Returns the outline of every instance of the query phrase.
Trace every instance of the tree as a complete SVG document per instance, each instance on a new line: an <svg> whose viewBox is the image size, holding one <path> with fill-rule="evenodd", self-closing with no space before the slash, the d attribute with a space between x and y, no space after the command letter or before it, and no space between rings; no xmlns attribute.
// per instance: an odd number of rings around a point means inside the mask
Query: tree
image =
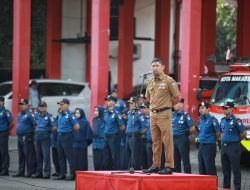
<svg viewBox="0 0 250 190"><path fill-rule="evenodd" d="M229 47L231 51L233 56L235 55L236 47L236 33L237 13L237 4L230 4L228 3L224 0L217 0L217 6L216 10L217 14L216 29L216 56L225 58L227 49Z"/></svg>

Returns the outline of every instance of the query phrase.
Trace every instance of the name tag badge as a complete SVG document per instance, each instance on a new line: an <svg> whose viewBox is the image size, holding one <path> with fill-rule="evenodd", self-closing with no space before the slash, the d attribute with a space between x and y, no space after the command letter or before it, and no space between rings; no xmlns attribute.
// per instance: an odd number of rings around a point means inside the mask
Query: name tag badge
<svg viewBox="0 0 250 190"><path fill-rule="evenodd" d="M160 83L159 85L159 89L166 89L166 84L164 83Z"/></svg>

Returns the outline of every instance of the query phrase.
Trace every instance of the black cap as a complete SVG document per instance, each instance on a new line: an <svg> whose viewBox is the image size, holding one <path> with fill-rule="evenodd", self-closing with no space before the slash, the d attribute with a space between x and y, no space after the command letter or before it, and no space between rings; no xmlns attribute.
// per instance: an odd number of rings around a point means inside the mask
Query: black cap
<svg viewBox="0 0 250 190"><path fill-rule="evenodd" d="M224 103L223 107L228 108L234 108L234 103L232 102L225 102L225 105Z"/></svg>
<svg viewBox="0 0 250 190"><path fill-rule="evenodd" d="M211 106L210 105L209 103L205 101L206 102L202 101L199 105L198 107L199 109L202 105L202 107L206 107L207 109Z"/></svg>
<svg viewBox="0 0 250 190"><path fill-rule="evenodd" d="M59 102L56 104L70 104L70 102L67 98L64 98Z"/></svg>
<svg viewBox="0 0 250 190"><path fill-rule="evenodd" d="M41 101L38 106L43 106L47 107L47 103L45 101Z"/></svg>
<svg viewBox="0 0 250 190"><path fill-rule="evenodd" d="M133 96L126 102L131 103L137 102L137 97Z"/></svg>
<svg viewBox="0 0 250 190"><path fill-rule="evenodd" d="M38 83L34 80L32 80L30 84L30 86L34 85L38 86Z"/></svg>
<svg viewBox="0 0 250 190"><path fill-rule="evenodd" d="M113 89L112 91L111 89L111 94L115 92L117 93L118 92L117 89Z"/></svg>
<svg viewBox="0 0 250 190"><path fill-rule="evenodd" d="M141 108L149 108L149 103L147 102L143 102L140 107Z"/></svg>
<svg viewBox="0 0 250 190"><path fill-rule="evenodd" d="M0 96L0 101L4 102L5 100L6 99L2 96Z"/></svg>
<svg viewBox="0 0 250 190"><path fill-rule="evenodd" d="M109 95L109 96L105 98L105 100L110 101L114 101L116 103L117 102L117 98L113 96Z"/></svg>
<svg viewBox="0 0 250 190"><path fill-rule="evenodd" d="M183 97L180 101L180 103L184 103L184 99Z"/></svg>
<svg viewBox="0 0 250 190"><path fill-rule="evenodd" d="M28 100L26 99L22 99L19 101L19 105L23 105L28 104Z"/></svg>

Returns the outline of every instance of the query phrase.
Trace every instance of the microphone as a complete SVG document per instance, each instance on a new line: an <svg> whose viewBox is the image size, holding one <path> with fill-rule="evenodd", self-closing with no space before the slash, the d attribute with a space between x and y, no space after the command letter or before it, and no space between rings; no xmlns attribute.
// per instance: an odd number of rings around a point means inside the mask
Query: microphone
<svg viewBox="0 0 250 190"><path fill-rule="evenodd" d="M142 75L139 76L142 77L143 77L153 74L151 70L150 72L148 72Z"/></svg>

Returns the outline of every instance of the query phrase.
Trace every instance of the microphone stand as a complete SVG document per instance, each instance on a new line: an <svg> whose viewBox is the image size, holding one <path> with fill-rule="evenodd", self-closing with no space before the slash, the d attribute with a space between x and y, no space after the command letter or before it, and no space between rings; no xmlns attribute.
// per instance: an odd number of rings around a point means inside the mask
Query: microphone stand
<svg viewBox="0 0 250 190"><path fill-rule="evenodd" d="M111 174L121 174L129 172L127 173L131 174L137 173L141 174L152 175L149 173L137 172L135 171L133 165L134 167L134 150L135 136L135 132L133 129L132 136L132 149L130 158L129 167L128 171L126 172L111 172ZM136 103L136 107L138 105L140 96L142 94L143 88L145 85L145 81L148 77L148 73L147 75L143 75L138 77L137 80L137 92L136 96L138 99ZM142 84L140 88L140 90L139 92L138 82L141 77L143 77ZM134 122L133 120L133 128L135 128ZM135 117L135 115L133 118L134 121Z"/></svg>
<svg viewBox="0 0 250 190"><path fill-rule="evenodd" d="M135 130L133 130L132 135L132 147L130 167L128 171L131 174L138 173L142 174L141 173L145 174L142 172L135 172L133 165L134 167L134 154L135 134ZM136 108L137 108L139 101L140 96L142 93L145 81L148 77L148 75L143 75L142 78L143 76L142 84L140 88L140 92L139 90L138 92L138 82L141 76L138 77L137 82L137 92L136 97L138 98L136 102ZM133 128L135 128L135 115L133 118ZM136 114L136 113L137 112L133 113ZM151 173L147 174L150 175L150 174ZM137 93L139 92L139 94Z"/></svg>

